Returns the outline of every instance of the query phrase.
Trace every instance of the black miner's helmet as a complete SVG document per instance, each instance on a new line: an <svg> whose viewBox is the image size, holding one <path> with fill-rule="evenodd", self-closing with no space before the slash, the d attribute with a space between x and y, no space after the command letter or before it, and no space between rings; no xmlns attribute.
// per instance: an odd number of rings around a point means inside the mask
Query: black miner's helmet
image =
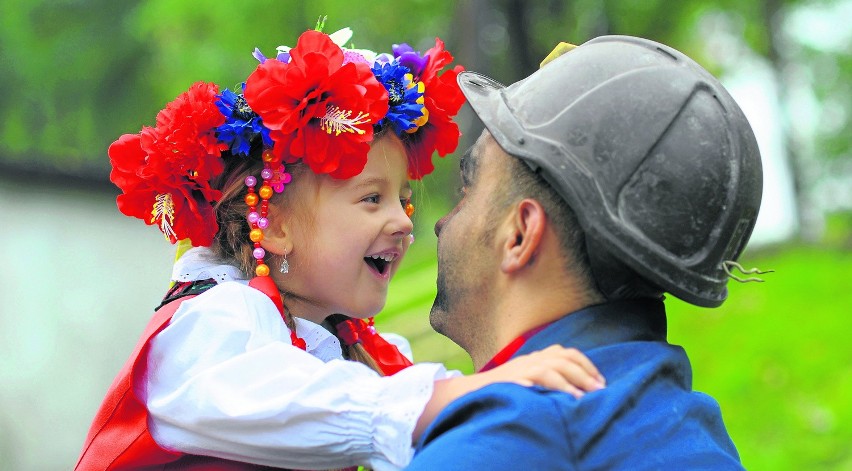
<svg viewBox="0 0 852 471"><path fill-rule="evenodd" d="M555 59L522 81L505 87L482 75L465 71L457 78L473 109L505 152L523 160L552 186L577 214L591 247L601 248L645 279L689 303L709 307L719 306L727 296L724 261L737 259L753 231L762 195L762 169L755 137L743 113L721 84L699 65L680 52L651 40L622 36L607 36L593 39Z"/></svg>

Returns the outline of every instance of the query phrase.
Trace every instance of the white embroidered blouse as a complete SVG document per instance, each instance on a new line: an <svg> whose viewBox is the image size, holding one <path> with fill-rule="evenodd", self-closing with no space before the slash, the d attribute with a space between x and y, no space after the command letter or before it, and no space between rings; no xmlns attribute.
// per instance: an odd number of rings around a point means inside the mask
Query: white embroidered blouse
<svg viewBox="0 0 852 471"><path fill-rule="evenodd" d="M263 293L249 287L235 267L214 262L208 249L194 248L182 256L174 266L173 279L180 282L214 278L218 285L192 299L183 302L166 328L150 341L147 377L134 386L150 412L149 429L156 442L165 449L278 467L302 469L332 469L360 464L379 471L401 469L411 460L411 431L432 393L434 381L457 375L438 364L420 363L389 377L381 377L363 364L344 360L338 340L321 326L296 317L296 333L306 341L307 352L292 346L288 329L274 305Z"/></svg>

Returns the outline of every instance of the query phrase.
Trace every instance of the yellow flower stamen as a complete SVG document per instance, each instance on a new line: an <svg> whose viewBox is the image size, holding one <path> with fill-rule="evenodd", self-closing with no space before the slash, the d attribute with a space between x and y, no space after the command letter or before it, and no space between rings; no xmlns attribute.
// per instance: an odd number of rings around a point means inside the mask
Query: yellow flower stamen
<svg viewBox="0 0 852 471"><path fill-rule="evenodd" d="M343 110L336 106L329 105L325 116L321 120L320 127L329 134L334 133L335 136L345 132L361 134L366 132L362 129L356 127L370 122L368 113L359 112L355 117L351 117L353 111L349 110Z"/></svg>
<svg viewBox="0 0 852 471"><path fill-rule="evenodd" d="M157 223L160 229L164 234L167 240L171 240L172 238L176 238L176 234L173 228L174 216L174 204L170 193L157 194L151 213L152 217L150 223Z"/></svg>

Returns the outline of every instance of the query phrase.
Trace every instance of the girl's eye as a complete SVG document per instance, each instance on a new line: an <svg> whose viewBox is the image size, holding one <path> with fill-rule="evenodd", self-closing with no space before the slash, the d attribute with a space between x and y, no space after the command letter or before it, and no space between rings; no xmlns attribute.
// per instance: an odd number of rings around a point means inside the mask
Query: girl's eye
<svg viewBox="0 0 852 471"><path fill-rule="evenodd" d="M380 200L380 196L378 194L374 194L366 197L362 199L362 201L373 204L378 204Z"/></svg>

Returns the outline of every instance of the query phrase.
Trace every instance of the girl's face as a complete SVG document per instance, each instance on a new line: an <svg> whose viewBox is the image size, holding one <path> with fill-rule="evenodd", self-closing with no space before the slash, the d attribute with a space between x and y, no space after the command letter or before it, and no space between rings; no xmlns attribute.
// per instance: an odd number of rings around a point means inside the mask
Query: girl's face
<svg viewBox="0 0 852 471"><path fill-rule="evenodd" d="M391 132L373 142L363 173L346 180L336 180L326 176L306 178L305 184L293 189L299 191L290 201L298 201L305 217L291 218L289 225L293 251L287 254L291 272L277 277L283 289L293 295L284 301L294 315L318 322L334 312L363 319L374 315L385 305L389 281L399 265L407 247L407 237L413 230L412 222L403 209L412 192L407 177L407 158L401 141ZM295 221L303 221L300 227Z"/></svg>

